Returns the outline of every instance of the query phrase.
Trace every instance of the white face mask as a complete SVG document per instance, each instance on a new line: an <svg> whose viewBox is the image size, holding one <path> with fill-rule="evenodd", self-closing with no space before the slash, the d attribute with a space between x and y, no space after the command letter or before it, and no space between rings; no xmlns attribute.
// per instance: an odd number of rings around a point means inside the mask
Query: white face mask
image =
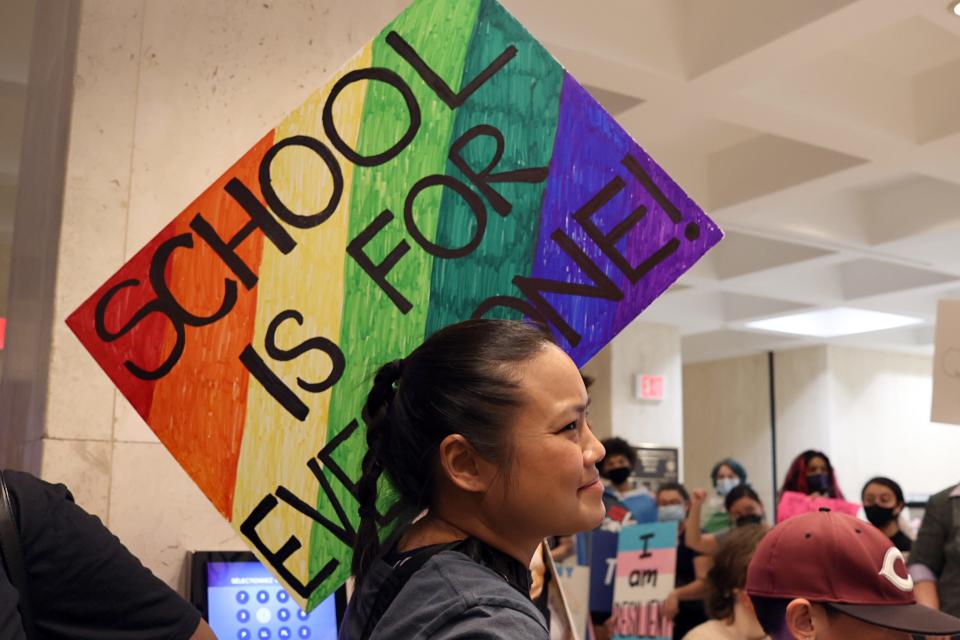
<svg viewBox="0 0 960 640"><path fill-rule="evenodd" d="M729 492L740 484L739 478L721 478L717 480L716 489L720 496L726 496Z"/></svg>
<svg viewBox="0 0 960 640"><path fill-rule="evenodd" d="M658 521L663 522L677 521L678 522L684 520L686 516L684 504L675 504L673 505L664 505L658 507Z"/></svg>

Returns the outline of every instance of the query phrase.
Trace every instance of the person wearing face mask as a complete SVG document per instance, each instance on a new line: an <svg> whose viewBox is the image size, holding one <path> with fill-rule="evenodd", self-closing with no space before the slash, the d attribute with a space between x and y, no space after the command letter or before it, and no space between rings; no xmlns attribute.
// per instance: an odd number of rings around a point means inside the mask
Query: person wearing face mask
<svg viewBox="0 0 960 640"><path fill-rule="evenodd" d="M757 493L748 485L738 485L727 494L725 500L725 510L734 525L734 529L714 534L701 532L695 525L699 520L699 509L706 496L705 490L695 490L692 495L690 509L685 528L685 544L690 548L705 555L714 556L730 534L738 528L751 525L761 525L764 529L768 528L765 519L765 509Z"/></svg>
<svg viewBox="0 0 960 640"><path fill-rule="evenodd" d="M684 541L684 529L690 500L689 495L684 486L678 483L665 483L659 487L657 494L658 520L662 522L674 521L678 523L678 534L675 588L662 603L662 610L665 615L673 619L674 624L673 639L680 640L691 630L707 620L703 600L707 591L705 578L712 565L711 559L687 547Z"/></svg>
<svg viewBox="0 0 960 640"><path fill-rule="evenodd" d="M843 494L837 482L835 472L826 454L816 450L807 450L796 457L787 472L780 494L788 491L801 493L812 496L819 496L844 500Z"/></svg>
<svg viewBox="0 0 960 640"><path fill-rule="evenodd" d="M628 511L634 523L648 523L657 521L657 505L655 499L645 489L634 487L631 479L637 460L635 448L623 439L616 436L602 441L608 455L598 465L601 476L607 480L604 496L604 502L611 513L616 513L616 507L620 505Z"/></svg>
<svg viewBox="0 0 960 640"><path fill-rule="evenodd" d="M706 600L706 609L711 619L695 628L686 635L684 640L770 640L755 615L751 601L745 590L748 567L757 545L767 532L767 528L753 524L739 527L728 534L714 560L714 564L707 576L708 594Z"/></svg>
<svg viewBox="0 0 960 640"><path fill-rule="evenodd" d="M899 517L905 506L903 491L898 483L886 477L876 477L869 480L862 489L862 500L866 519L872 524L883 532L898 549L906 554L912 549L912 540L901 530Z"/></svg>
<svg viewBox="0 0 960 640"><path fill-rule="evenodd" d="M714 465L710 474L715 493L706 499L702 506L701 520L699 528L706 533L717 534L730 529L733 525L724 505L725 499L729 492L736 487L747 483L747 474L743 466L731 458L725 458Z"/></svg>

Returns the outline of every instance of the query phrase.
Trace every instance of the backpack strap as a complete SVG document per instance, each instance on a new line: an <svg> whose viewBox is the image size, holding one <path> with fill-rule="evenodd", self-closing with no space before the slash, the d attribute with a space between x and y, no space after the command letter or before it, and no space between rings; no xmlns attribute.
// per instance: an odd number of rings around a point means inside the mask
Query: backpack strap
<svg viewBox="0 0 960 640"><path fill-rule="evenodd" d="M400 561L395 567L392 573L383 583L377 591L377 596L366 619L363 630L358 640L368 640L377 624L389 608L411 577L433 557L441 552L454 549L464 544L465 541L458 541L449 544L432 546L421 550L413 555Z"/></svg>
<svg viewBox="0 0 960 640"><path fill-rule="evenodd" d="M2 471L0 471L0 525L0 550L9 579L19 594L18 606L23 627L28 639L32 640L38 638L33 618L28 595L26 573L13 501Z"/></svg>

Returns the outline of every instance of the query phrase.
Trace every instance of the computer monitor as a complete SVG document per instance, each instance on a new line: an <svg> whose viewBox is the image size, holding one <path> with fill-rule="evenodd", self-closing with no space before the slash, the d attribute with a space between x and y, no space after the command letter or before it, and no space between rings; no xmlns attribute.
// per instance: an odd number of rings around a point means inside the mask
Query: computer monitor
<svg viewBox="0 0 960 640"><path fill-rule="evenodd" d="M282 586L250 551L199 551L193 553L191 559L190 597L220 640L337 640L339 624L343 617L346 603L345 587L340 588L308 614L303 612Z"/></svg>

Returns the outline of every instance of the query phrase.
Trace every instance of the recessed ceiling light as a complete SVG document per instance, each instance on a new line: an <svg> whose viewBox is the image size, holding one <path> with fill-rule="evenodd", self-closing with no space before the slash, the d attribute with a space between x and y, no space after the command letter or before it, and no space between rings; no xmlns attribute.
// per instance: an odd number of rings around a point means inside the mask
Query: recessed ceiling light
<svg viewBox="0 0 960 640"><path fill-rule="evenodd" d="M954 15L959 16L960 16L960 1L956 1L958 2L954 2L951 6L951 10Z"/></svg>
<svg viewBox="0 0 960 640"><path fill-rule="evenodd" d="M745 327L774 332L826 338L857 334L919 324L924 321L918 318L861 309L840 307L834 309L805 312L747 322Z"/></svg>

